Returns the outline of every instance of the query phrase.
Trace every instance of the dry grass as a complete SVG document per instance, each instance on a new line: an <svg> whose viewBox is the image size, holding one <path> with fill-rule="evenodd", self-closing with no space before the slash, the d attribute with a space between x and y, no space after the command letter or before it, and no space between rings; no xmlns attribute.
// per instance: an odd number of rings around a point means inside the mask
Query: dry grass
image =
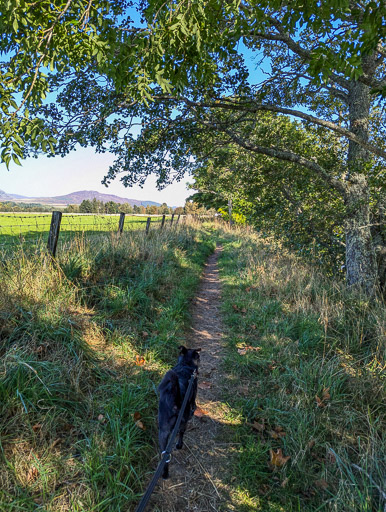
<svg viewBox="0 0 386 512"><path fill-rule="evenodd" d="M188 318L189 301L198 285L203 264L214 245L205 231L190 226L145 236L139 232L125 234L121 237L107 236L74 239L61 248L57 262L53 263L43 254L14 254L0 265L0 510L13 511L112 511L133 510L156 452L156 389L160 376L174 359L175 347L181 343L181 333ZM144 429L135 422L134 412L140 413Z"/></svg>
<svg viewBox="0 0 386 512"><path fill-rule="evenodd" d="M360 294L348 291L343 283L331 281L277 244L270 244L241 229L222 231L224 250L220 261L224 295L224 314L228 329L229 350L225 367L230 376L226 387L237 388L237 393L224 393L235 415L243 420L231 435L242 444L233 457L233 475L238 480L233 499L237 510L253 511L292 510L381 511L385 506L385 451L384 438L385 416L385 336L386 318L384 304L380 301L370 301ZM291 458L281 466L272 465L272 454L278 451Z"/></svg>

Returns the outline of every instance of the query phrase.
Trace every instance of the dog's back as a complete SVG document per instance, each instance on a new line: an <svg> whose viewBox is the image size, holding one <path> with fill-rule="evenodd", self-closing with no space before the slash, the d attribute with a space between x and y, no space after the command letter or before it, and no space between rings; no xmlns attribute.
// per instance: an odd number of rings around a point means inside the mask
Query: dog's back
<svg viewBox="0 0 386 512"><path fill-rule="evenodd" d="M200 349L187 349L181 345L179 359L177 365L166 373L158 388L160 394L158 418L159 422L159 441L161 452L165 452L169 437L176 423L188 385L191 375L197 371ZM197 382L195 379L189 399L184 412L179 431L179 439L176 447L180 449L183 444L183 437L186 427L186 423L192 416L196 407L195 401L197 390ZM164 468L163 478L167 478L168 474L168 463Z"/></svg>

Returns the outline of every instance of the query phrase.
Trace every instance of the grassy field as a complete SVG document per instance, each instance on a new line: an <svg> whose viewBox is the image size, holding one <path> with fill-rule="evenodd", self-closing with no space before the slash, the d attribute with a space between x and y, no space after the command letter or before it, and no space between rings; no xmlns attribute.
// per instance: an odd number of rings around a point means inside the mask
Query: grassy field
<svg viewBox="0 0 386 512"><path fill-rule="evenodd" d="M0 213L0 247L3 245L19 243L20 241L30 243L41 240L46 242L50 226L51 218L51 214L39 214L33 213L29 214L21 213ZM73 234L82 232L94 234L108 231L111 232L117 232L119 223L119 214L115 215L89 215L63 214L61 225L61 234L60 239L68 240ZM124 231L130 231L138 229L145 229L147 217L126 215L124 226ZM159 226L162 216L152 216L152 223Z"/></svg>
<svg viewBox="0 0 386 512"><path fill-rule="evenodd" d="M256 235L234 231L222 234L223 251L219 262L223 289L223 313L227 328L227 357L224 363L225 384L223 397L231 409L229 421L235 426L229 431L229 442L236 443L231 453L228 477L234 508L238 511L286 512L295 511L383 512L386 506L385 385L385 356L386 310L383 302L371 301L357 294L346 290L343 283L335 283L276 244L263 243Z"/></svg>
<svg viewBox="0 0 386 512"><path fill-rule="evenodd" d="M65 252L59 254L55 265L45 256L24 257L24 253L0 265L0 511L22 511L116 512L133 509L145 479L156 463L157 443L155 412L157 405L156 387L161 376L175 359L176 349L184 340L184 329L188 320L189 303L199 282L203 264L214 248L214 242L205 230L181 227L177 230L157 231L147 238L142 231L128 232L118 239L106 236L74 239Z"/></svg>

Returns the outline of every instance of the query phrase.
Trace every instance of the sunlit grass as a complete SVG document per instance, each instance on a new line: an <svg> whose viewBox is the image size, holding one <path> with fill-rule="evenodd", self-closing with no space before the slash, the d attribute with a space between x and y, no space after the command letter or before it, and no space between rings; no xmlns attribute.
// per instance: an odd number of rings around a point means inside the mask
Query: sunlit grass
<svg viewBox="0 0 386 512"><path fill-rule="evenodd" d="M127 233L120 237L106 234L90 238L84 236L68 241L54 262L42 253L27 257L22 251L0 264L0 511L116 511L133 509L143 488L147 476L157 462L156 420L157 400L156 388L162 375L175 359L176 349L184 340L184 328L188 319L189 302L199 282L203 263L214 247L208 232L187 226L174 231L154 232L147 236L142 232ZM134 413L140 414L143 428L136 423Z"/></svg>
<svg viewBox="0 0 386 512"><path fill-rule="evenodd" d="M228 477L231 487L237 482L238 488L232 491L235 508L244 511L296 510L383 511L383 477L385 473L385 447L383 434L385 426L385 309L382 301L369 300L359 294L346 290L343 283L334 282L276 244L272 246L245 230L221 231L223 249L219 264L223 289L223 312L226 323L228 347L223 369L230 374L223 396L240 420L229 435L238 444L232 457L232 470ZM281 466L271 465L271 450L276 454L278 449L291 458Z"/></svg>

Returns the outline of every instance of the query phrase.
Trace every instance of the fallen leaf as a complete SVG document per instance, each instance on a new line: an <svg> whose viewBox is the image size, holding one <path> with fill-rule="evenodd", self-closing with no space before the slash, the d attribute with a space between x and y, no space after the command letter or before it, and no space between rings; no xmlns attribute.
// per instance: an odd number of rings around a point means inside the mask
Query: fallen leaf
<svg viewBox="0 0 386 512"><path fill-rule="evenodd" d="M197 407L194 412L194 416L201 418L202 417L208 414L208 411L199 407Z"/></svg>
<svg viewBox="0 0 386 512"><path fill-rule="evenodd" d="M314 439L311 439L307 445L307 447L310 451L313 448L316 442Z"/></svg>
<svg viewBox="0 0 386 512"><path fill-rule="evenodd" d="M281 484L281 487L284 488L287 486L289 480L288 476L287 478L285 478Z"/></svg>
<svg viewBox="0 0 386 512"><path fill-rule="evenodd" d="M253 324L249 327L253 330L257 330L255 329L257 328L255 324Z"/></svg>
<svg viewBox="0 0 386 512"><path fill-rule="evenodd" d="M322 479L315 481L315 486L319 488L319 489L326 490L328 488L328 484L326 480Z"/></svg>
<svg viewBox="0 0 386 512"><path fill-rule="evenodd" d="M145 359L142 357L138 355L136 355L136 364L137 366L141 366L145 364Z"/></svg>
<svg viewBox="0 0 386 512"><path fill-rule="evenodd" d="M149 333L146 331L142 331L142 336L145 338L149 336Z"/></svg>
<svg viewBox="0 0 386 512"><path fill-rule="evenodd" d="M317 407L318 407L322 408L326 406L326 404L316 395L315 397L317 405Z"/></svg>
<svg viewBox="0 0 386 512"><path fill-rule="evenodd" d="M97 420L98 418L98 421L102 423L103 422L105 421L105 416L104 418L103 414L99 414Z"/></svg>
<svg viewBox="0 0 386 512"><path fill-rule="evenodd" d="M252 428L260 432L263 432L265 429L265 420L263 419L259 424L259 422L255 420L252 424Z"/></svg>
<svg viewBox="0 0 386 512"><path fill-rule="evenodd" d="M245 289L246 292L250 292L251 288L252 287L248 287Z"/></svg>
<svg viewBox="0 0 386 512"><path fill-rule="evenodd" d="M232 305L232 306L235 311L239 311L239 307L235 304Z"/></svg>
<svg viewBox="0 0 386 512"><path fill-rule="evenodd" d="M247 309L246 308L242 308L241 311L244 315L247 311Z"/></svg>
<svg viewBox="0 0 386 512"><path fill-rule="evenodd" d="M326 406L328 404L324 403L326 402L331 398L329 392L329 388L324 388L322 394L322 398L316 395L315 397L317 404L317 406L322 408Z"/></svg>
<svg viewBox="0 0 386 512"><path fill-rule="evenodd" d="M138 411L134 413L133 416L134 420L136 421L140 419L141 417L141 415Z"/></svg>
<svg viewBox="0 0 386 512"><path fill-rule="evenodd" d="M58 438L52 442L50 446L50 449L54 448L54 447L62 442L62 439L60 438Z"/></svg>
<svg viewBox="0 0 386 512"><path fill-rule="evenodd" d="M256 347L249 345L245 345L245 346L238 349L238 353L241 355L245 355L248 351L259 351L263 349L260 347Z"/></svg>
<svg viewBox="0 0 386 512"><path fill-rule="evenodd" d="M29 470L27 474L27 482L35 481L39 474L39 473L38 469L34 466L32 466Z"/></svg>
<svg viewBox="0 0 386 512"><path fill-rule="evenodd" d="M142 421L139 420L135 422L135 425L139 428L143 430L146 430L146 428L142 422Z"/></svg>
<svg viewBox="0 0 386 512"><path fill-rule="evenodd" d="M276 432L278 431L272 430L267 433L274 439L279 439L286 436L286 432L282 431Z"/></svg>
<svg viewBox="0 0 386 512"><path fill-rule="evenodd" d="M213 386L212 385L210 382L206 381L200 381L198 384L198 388L203 389L209 389Z"/></svg>
<svg viewBox="0 0 386 512"><path fill-rule="evenodd" d="M270 454L270 462L272 466L276 467L280 467L284 466L291 457L289 456L284 456L282 452L282 449L278 449L275 453L273 450L269 450Z"/></svg>
<svg viewBox="0 0 386 512"><path fill-rule="evenodd" d="M43 424L38 423L36 424L33 426L32 425L32 430L35 432L39 431L41 429L42 425Z"/></svg>

